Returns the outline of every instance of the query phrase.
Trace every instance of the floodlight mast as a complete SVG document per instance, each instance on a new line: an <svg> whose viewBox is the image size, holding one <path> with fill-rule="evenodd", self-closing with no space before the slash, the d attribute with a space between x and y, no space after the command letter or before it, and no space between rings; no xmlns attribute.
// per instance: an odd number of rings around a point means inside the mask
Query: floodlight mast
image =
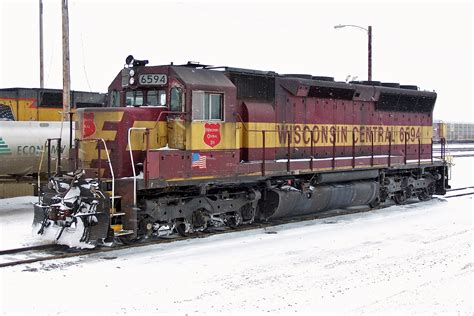
<svg viewBox="0 0 474 316"><path fill-rule="evenodd" d="M340 29L346 27L352 27L360 29L366 32L368 36L368 80L371 81L372 79L372 26L368 26L368 28L362 27L363 26L349 24L345 25L340 24L333 27L336 29Z"/></svg>

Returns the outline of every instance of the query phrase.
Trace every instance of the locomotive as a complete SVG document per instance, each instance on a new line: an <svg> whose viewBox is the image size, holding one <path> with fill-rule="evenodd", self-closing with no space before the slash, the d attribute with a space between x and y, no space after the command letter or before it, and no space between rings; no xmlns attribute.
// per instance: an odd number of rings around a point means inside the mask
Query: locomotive
<svg viewBox="0 0 474 316"><path fill-rule="evenodd" d="M129 56L124 67L109 86L109 107L77 109L75 153L71 159L74 169L68 172L58 171L41 190L39 200L35 205L35 222L39 235L54 231L58 239L67 234L78 236L81 242L92 243L118 239L125 243L141 239L177 233L184 236L196 232L288 217L312 214L330 209L364 205L375 207L391 199L400 205L412 198L427 200L434 194L444 195L448 186L448 167L443 157L435 158L432 151L432 114L437 96L435 92L421 91L417 86L373 81L353 82L337 82L331 77L291 74L227 67L214 67L192 62L182 65L147 66L148 61L136 60Z"/></svg>

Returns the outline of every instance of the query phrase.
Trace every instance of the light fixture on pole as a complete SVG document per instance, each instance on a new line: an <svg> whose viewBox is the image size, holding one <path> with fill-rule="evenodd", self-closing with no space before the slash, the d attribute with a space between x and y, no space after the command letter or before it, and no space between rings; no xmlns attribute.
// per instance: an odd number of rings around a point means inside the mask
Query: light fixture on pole
<svg viewBox="0 0 474 316"><path fill-rule="evenodd" d="M356 25L343 25L339 24L334 26L335 29L338 29L346 27L354 27L362 30L366 32L368 36L368 80L371 81L372 79L372 26L368 26L368 28L363 27Z"/></svg>

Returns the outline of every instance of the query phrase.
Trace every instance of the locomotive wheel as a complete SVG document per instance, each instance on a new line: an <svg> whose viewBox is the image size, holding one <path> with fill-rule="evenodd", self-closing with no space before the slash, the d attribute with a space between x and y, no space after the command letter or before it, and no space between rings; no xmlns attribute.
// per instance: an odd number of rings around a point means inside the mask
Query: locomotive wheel
<svg viewBox="0 0 474 316"><path fill-rule="evenodd" d="M123 236L121 237L117 237L118 240L124 245L131 245L141 239L138 237L134 237L136 238L129 236Z"/></svg>
<svg viewBox="0 0 474 316"><path fill-rule="evenodd" d="M226 222L229 227L233 229L237 227L237 222L234 216L230 217L229 218Z"/></svg>
<svg viewBox="0 0 474 316"><path fill-rule="evenodd" d="M182 221L178 222L176 222L175 228L179 235L183 237L187 237L188 236L188 232L186 223Z"/></svg>
<svg viewBox="0 0 474 316"><path fill-rule="evenodd" d="M428 192L427 188L423 188L425 189L421 189L423 190L417 193L418 200L419 199L421 201L425 201L430 199L431 197L431 196Z"/></svg>
<svg viewBox="0 0 474 316"><path fill-rule="evenodd" d="M191 220L193 230L204 230L207 228L208 222L208 217L206 209L201 208L193 212Z"/></svg>
<svg viewBox="0 0 474 316"><path fill-rule="evenodd" d="M432 183L425 188L421 191L417 193L417 196L420 201L425 201L431 199L435 191L435 185L436 184Z"/></svg>
<svg viewBox="0 0 474 316"><path fill-rule="evenodd" d="M226 224L231 228L234 229L241 224L242 220L242 218L239 212L237 212L232 215L229 215L226 220Z"/></svg>
<svg viewBox="0 0 474 316"><path fill-rule="evenodd" d="M141 236L145 236L149 237L152 235L153 231L153 226L154 222L153 218L147 215L146 215L142 217L141 217L138 223L138 235Z"/></svg>
<svg viewBox="0 0 474 316"><path fill-rule="evenodd" d="M400 205L405 204L405 203L407 200L407 195L405 191L406 190L401 190L403 191L396 192L393 197L393 201L394 200L396 204Z"/></svg>
<svg viewBox="0 0 474 316"><path fill-rule="evenodd" d="M249 202L248 204L246 204L240 208L239 212L241 215L241 220L245 222L252 221L254 221L253 220L255 216L255 210Z"/></svg>

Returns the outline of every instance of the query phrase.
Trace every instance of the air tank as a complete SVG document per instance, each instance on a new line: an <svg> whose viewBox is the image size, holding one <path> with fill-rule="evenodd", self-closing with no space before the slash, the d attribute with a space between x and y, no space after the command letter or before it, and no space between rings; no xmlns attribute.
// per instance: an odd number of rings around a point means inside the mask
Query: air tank
<svg viewBox="0 0 474 316"><path fill-rule="evenodd" d="M10 175L21 176L31 174L38 173L40 160L43 152L46 148L45 143L48 138L58 138L61 136L61 154L62 166L67 159L69 154L69 138L70 122L64 122L61 134L61 122L14 121L0 121L0 175ZM57 145L57 141L51 141L52 169L56 167ZM41 171L47 172L47 153L45 151ZM74 138L74 127L73 129L73 140Z"/></svg>
<svg viewBox="0 0 474 316"><path fill-rule="evenodd" d="M269 190L263 195L267 197L259 202L259 208L264 218L268 219L289 217L294 216L307 215L331 209L367 205L371 203L376 199L379 189L379 184L375 181L352 181L354 182L339 183L323 185L318 185L304 192L289 186Z"/></svg>

